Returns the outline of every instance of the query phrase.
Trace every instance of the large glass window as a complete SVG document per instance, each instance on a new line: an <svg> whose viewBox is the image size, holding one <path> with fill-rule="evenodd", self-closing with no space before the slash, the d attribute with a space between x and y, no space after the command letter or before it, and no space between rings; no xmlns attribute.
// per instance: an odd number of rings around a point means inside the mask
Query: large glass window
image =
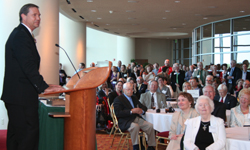
<svg viewBox="0 0 250 150"><path fill-rule="evenodd" d="M219 22L214 24L215 28L215 32L213 33L215 33L215 37L222 36L230 35L230 20L225 21Z"/></svg>
<svg viewBox="0 0 250 150"><path fill-rule="evenodd" d="M250 16L247 17L239 18L233 20L233 26L234 24L233 28L234 26L233 30L234 34L249 33L250 33Z"/></svg>
<svg viewBox="0 0 250 150"><path fill-rule="evenodd" d="M204 40L206 41L202 41L202 51L203 55L205 53L212 53L212 40Z"/></svg>
<svg viewBox="0 0 250 150"><path fill-rule="evenodd" d="M210 25L203 26L203 38L208 38L212 37L212 31L211 33L212 29L212 24L208 24Z"/></svg>

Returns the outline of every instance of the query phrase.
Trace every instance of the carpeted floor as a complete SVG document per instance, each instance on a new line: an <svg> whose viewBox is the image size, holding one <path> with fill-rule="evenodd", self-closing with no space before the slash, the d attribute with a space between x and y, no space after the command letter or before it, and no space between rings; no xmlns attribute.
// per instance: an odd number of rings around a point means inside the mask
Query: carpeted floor
<svg viewBox="0 0 250 150"><path fill-rule="evenodd" d="M112 147L111 146L110 148L113 137L113 135L109 136L105 131L101 130L102 131L96 131L97 147L98 150L116 150L120 139L120 136L116 136ZM0 130L0 150L6 150L6 140L7 130ZM160 145L158 150L165 150L166 148L166 146L162 146ZM133 150L132 144L130 139L129 144L129 149L132 150ZM119 148L120 150L122 146L122 144L121 145ZM123 142L120 142L123 143L124 140L121 141Z"/></svg>

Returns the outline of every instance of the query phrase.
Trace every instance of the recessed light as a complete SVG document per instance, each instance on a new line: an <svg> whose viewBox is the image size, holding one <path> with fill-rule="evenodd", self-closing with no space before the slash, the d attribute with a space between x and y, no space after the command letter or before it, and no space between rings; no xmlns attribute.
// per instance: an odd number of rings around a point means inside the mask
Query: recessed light
<svg viewBox="0 0 250 150"><path fill-rule="evenodd" d="M101 18L96 18L99 19L103 19Z"/></svg>
<svg viewBox="0 0 250 150"><path fill-rule="evenodd" d="M137 18L127 18L131 20L135 19Z"/></svg>
<svg viewBox="0 0 250 150"><path fill-rule="evenodd" d="M180 3L180 1L175 1L175 3Z"/></svg>
<svg viewBox="0 0 250 150"><path fill-rule="evenodd" d="M111 14L114 12L111 10L108 12Z"/></svg>
<svg viewBox="0 0 250 150"><path fill-rule="evenodd" d="M165 10L165 12L170 12L170 10Z"/></svg>
<svg viewBox="0 0 250 150"><path fill-rule="evenodd" d="M246 11L241 11L239 12L244 13Z"/></svg>
<svg viewBox="0 0 250 150"><path fill-rule="evenodd" d="M111 24L107 24L105 25L109 25Z"/></svg>
<svg viewBox="0 0 250 150"><path fill-rule="evenodd" d="M96 12L96 10L91 10L91 12Z"/></svg>
<svg viewBox="0 0 250 150"><path fill-rule="evenodd" d="M244 27L243 29L245 30L248 29Z"/></svg>
<svg viewBox="0 0 250 150"><path fill-rule="evenodd" d="M207 8L216 8L216 6L210 6Z"/></svg>
<svg viewBox="0 0 250 150"><path fill-rule="evenodd" d="M93 0L87 0L87 2L93 2Z"/></svg>
<svg viewBox="0 0 250 150"><path fill-rule="evenodd" d="M205 17L204 17L203 19L209 19Z"/></svg>
<svg viewBox="0 0 250 150"><path fill-rule="evenodd" d="M182 25L186 25L186 23L182 23Z"/></svg>
<svg viewBox="0 0 250 150"><path fill-rule="evenodd" d="M173 28L175 30L178 28Z"/></svg>
<svg viewBox="0 0 250 150"><path fill-rule="evenodd" d="M161 18L164 19L168 19L165 17Z"/></svg>
<svg viewBox="0 0 250 150"><path fill-rule="evenodd" d="M126 10L126 12L136 12L133 10Z"/></svg>
<svg viewBox="0 0 250 150"><path fill-rule="evenodd" d="M128 2L131 3L137 3L138 1L129 0Z"/></svg>

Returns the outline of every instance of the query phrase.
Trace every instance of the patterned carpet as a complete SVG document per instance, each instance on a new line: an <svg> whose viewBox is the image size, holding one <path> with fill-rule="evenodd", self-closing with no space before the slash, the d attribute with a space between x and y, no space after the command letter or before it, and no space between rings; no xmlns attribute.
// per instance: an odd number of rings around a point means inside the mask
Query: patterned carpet
<svg viewBox="0 0 250 150"><path fill-rule="evenodd" d="M109 138L109 133L108 135L105 131L101 130L102 131L96 131L97 147L98 150L116 150L121 136L116 136L112 147L111 146L110 148L111 144L113 137L113 133ZM160 145L159 146L158 150L165 150L166 148L166 146ZM132 150L133 150L132 144L130 139L129 141L129 149ZM120 150L122 146L122 145L123 144L121 144L119 148ZM122 142L120 143L123 143L124 140L122 140ZM128 149L126 148L124 148L124 150Z"/></svg>

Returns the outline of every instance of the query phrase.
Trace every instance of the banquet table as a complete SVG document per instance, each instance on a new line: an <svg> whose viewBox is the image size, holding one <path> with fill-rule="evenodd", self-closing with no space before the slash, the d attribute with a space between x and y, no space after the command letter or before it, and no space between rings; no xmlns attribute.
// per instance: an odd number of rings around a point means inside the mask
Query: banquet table
<svg viewBox="0 0 250 150"><path fill-rule="evenodd" d="M235 128L226 128L226 135L227 139L226 144L226 150L248 150L250 149L249 132L250 128L246 127L237 127Z"/></svg>
<svg viewBox="0 0 250 150"><path fill-rule="evenodd" d="M143 117L144 117L144 119L153 124L154 129L157 131L161 132L165 131L169 131L170 129L171 122L172 118L172 115L175 113L165 113L165 109L161 109L161 112L160 113L156 113L156 110L148 109L148 110ZM175 107L175 111L180 111L180 109L176 108Z"/></svg>

